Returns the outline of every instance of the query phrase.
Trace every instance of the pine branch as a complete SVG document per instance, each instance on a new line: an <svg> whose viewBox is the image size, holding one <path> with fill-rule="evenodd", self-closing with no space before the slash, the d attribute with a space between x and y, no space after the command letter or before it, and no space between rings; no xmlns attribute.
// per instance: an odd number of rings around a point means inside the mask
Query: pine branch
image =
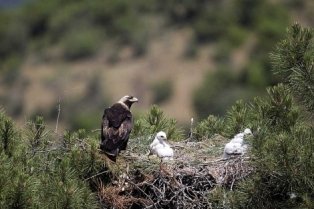
<svg viewBox="0 0 314 209"><path fill-rule="evenodd" d="M273 66L273 72L281 77L283 83L287 84L290 90L299 102L310 112L314 115L314 60L313 29L303 28L298 24L294 24L288 31L286 39L279 43L276 48L274 52L270 54Z"/></svg>

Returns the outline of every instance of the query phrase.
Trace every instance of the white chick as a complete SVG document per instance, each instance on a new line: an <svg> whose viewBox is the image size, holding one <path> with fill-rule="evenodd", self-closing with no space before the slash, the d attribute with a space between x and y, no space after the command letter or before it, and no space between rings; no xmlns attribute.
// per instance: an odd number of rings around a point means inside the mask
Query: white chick
<svg viewBox="0 0 314 209"><path fill-rule="evenodd" d="M170 147L171 146L164 141L167 139L166 134L165 132L161 131L157 133L156 136L153 141L150 145L150 154L156 154L161 160L168 160L173 159L174 153L173 149Z"/></svg>

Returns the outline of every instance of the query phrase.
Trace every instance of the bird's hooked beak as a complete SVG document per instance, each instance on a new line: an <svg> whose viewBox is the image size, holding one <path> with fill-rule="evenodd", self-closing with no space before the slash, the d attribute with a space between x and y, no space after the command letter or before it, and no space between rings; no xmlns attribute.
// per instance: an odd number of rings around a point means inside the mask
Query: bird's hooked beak
<svg viewBox="0 0 314 209"><path fill-rule="evenodd" d="M138 99L135 97L133 97L128 100L133 103L138 102Z"/></svg>

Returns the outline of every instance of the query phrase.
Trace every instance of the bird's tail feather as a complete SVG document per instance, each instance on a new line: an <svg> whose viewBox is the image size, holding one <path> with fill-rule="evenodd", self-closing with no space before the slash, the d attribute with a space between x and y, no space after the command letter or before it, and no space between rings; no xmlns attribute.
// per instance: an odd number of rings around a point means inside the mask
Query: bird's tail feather
<svg viewBox="0 0 314 209"><path fill-rule="evenodd" d="M108 154L110 153L105 152L106 155L111 161L116 162L116 155Z"/></svg>
<svg viewBox="0 0 314 209"><path fill-rule="evenodd" d="M111 161L116 162L116 160L117 152L113 153L108 151L107 149L106 151L106 148L102 142L100 145L100 148L106 155Z"/></svg>

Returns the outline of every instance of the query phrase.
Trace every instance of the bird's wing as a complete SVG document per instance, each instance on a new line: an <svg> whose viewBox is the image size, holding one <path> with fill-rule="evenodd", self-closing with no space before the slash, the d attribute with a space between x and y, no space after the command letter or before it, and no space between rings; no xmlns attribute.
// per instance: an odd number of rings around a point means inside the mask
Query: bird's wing
<svg viewBox="0 0 314 209"><path fill-rule="evenodd" d="M159 144L158 138L157 140L156 137L150 145L151 150L152 148Z"/></svg>
<svg viewBox="0 0 314 209"><path fill-rule="evenodd" d="M118 128L111 126L111 122L109 117L108 116L108 109L106 109L104 113L103 118L101 136L102 141L101 144L101 149L105 151L112 152L116 152L117 149L121 150L125 147L129 137L129 135L132 129L132 115L129 113L126 118L122 122ZM111 153L114 154L118 154L116 153Z"/></svg>
<svg viewBox="0 0 314 209"><path fill-rule="evenodd" d="M115 104L111 107L106 109L104 113L109 121L109 126L116 127L114 128L119 128L125 119L126 120L131 114L131 112L123 107L121 104Z"/></svg>

